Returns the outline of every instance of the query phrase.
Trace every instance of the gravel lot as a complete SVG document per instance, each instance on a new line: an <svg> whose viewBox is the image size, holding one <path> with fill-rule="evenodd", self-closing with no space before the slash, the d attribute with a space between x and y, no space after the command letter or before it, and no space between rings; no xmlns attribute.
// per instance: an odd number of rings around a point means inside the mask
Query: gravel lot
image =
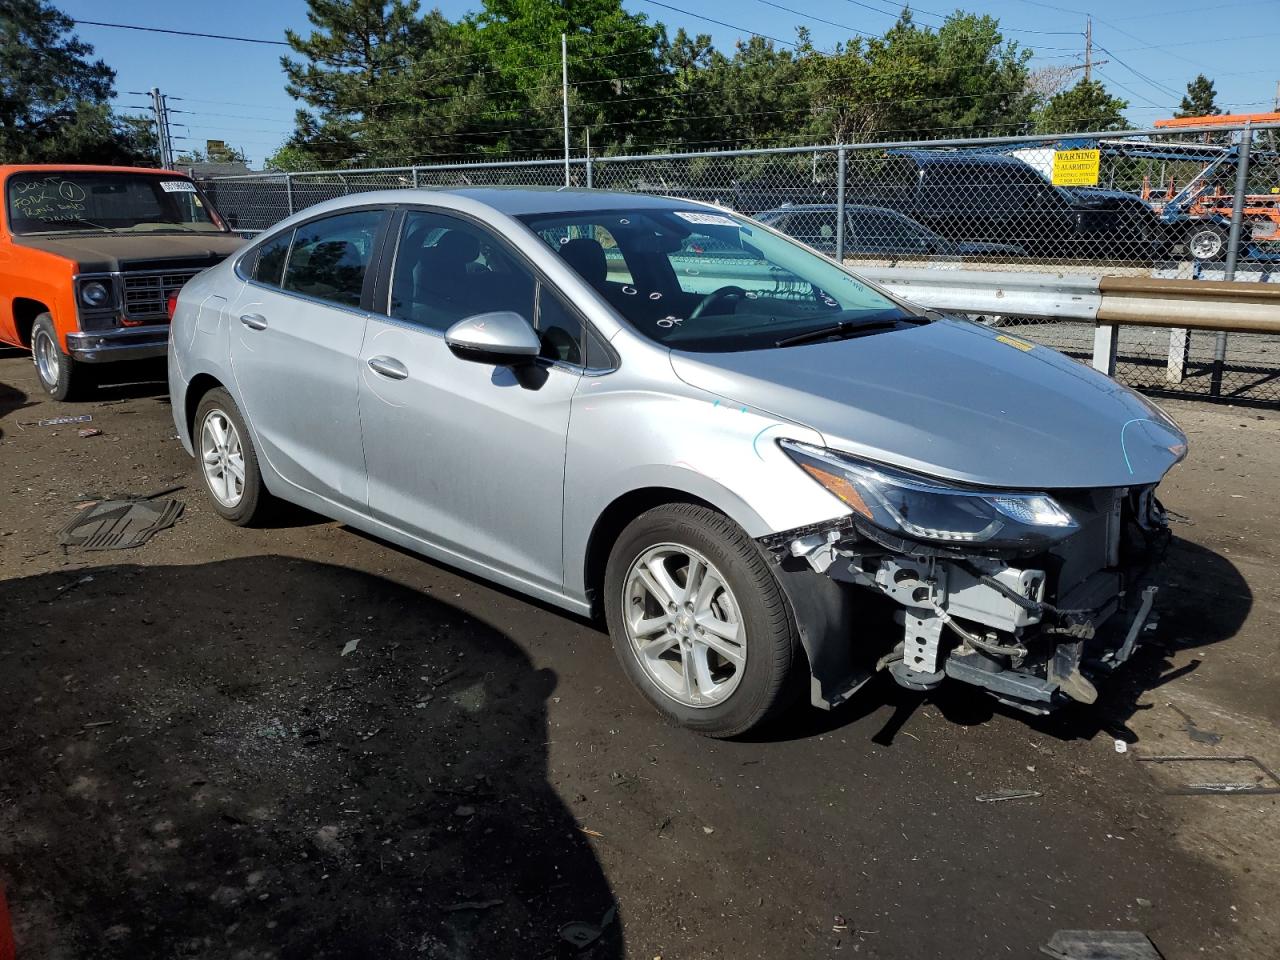
<svg viewBox="0 0 1280 960"><path fill-rule="evenodd" d="M1263 410L1168 402L1191 436L1192 456L1169 477L1163 498L1178 515L1159 632L1096 706L1033 722L963 688L922 699L881 682L832 715L803 710L753 740L715 743L663 725L624 681L600 629L402 552L337 524L298 512L271 530L237 530L207 509L173 430L162 382L117 385L76 406L44 400L27 358L0 353L0 865L23 958L327 957L932 958L1034 957L1056 929L1143 930L1167 957L1273 958L1280 937L1277 796L1168 796L1187 780L1251 780L1240 766L1142 763L1148 755L1251 755L1280 772L1277 679L1280 414ZM55 537L84 494L144 493L178 483L187 511L176 526L136 551L64 552ZM564 924L608 921L600 938L580 952L560 936ZM76 426L38 427L38 419L89 412L102 436L80 438ZM975 799L1008 788L1039 795L993 803Z"/></svg>

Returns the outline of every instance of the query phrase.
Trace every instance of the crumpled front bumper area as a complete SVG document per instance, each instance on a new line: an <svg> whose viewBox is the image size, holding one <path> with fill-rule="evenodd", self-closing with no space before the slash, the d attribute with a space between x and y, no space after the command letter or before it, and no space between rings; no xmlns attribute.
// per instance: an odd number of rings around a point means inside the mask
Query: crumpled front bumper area
<svg viewBox="0 0 1280 960"><path fill-rule="evenodd" d="M1154 602L1157 590L1149 575L1169 539L1166 520L1152 487L1076 491L1062 498L1081 527L1045 553L1022 556L1005 552L984 552L908 542L856 523L798 531L764 540L784 568L796 569L797 561L875 602L866 592L876 595L895 627L883 633L851 624L845 638L872 662L857 675L859 684L876 671L885 669L904 687L928 691L948 678L983 687L1006 704L1038 715L1070 701L1092 703L1097 697L1096 681L1131 657L1146 631L1155 627Z"/></svg>

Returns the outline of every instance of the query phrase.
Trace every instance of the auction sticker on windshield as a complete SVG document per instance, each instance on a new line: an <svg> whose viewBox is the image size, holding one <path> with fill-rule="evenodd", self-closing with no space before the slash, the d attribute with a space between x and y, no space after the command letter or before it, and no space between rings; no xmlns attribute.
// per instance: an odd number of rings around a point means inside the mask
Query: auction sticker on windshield
<svg viewBox="0 0 1280 960"><path fill-rule="evenodd" d="M178 181L161 181L161 187L166 192L195 192L195 185L189 181L180 180Z"/></svg>
<svg viewBox="0 0 1280 960"><path fill-rule="evenodd" d="M674 211L674 215L690 223L704 225L714 225L736 227L740 225L729 217L721 214L685 211Z"/></svg>

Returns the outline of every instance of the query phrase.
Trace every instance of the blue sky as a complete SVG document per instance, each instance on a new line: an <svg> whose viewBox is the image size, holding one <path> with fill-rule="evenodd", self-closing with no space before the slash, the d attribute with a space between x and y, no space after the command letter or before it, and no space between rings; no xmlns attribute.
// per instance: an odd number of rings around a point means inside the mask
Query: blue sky
<svg viewBox="0 0 1280 960"><path fill-rule="evenodd" d="M1237 113L1271 110L1280 74L1275 52L1280 43L1280 0L1232 0L1207 6L1190 0L1139 0L1093 4L1083 0L992 0L963 4L963 9L997 15L1008 37L1037 51L1037 66L1080 62L1085 18L1093 13L1096 58L1110 61L1097 69L1113 93L1130 101L1129 120L1139 126L1172 114L1188 80L1201 71L1216 82L1220 105ZM148 33L83 25L77 30L116 71L119 106L147 103L144 97L129 94L157 86L170 96L170 107L187 111L172 118L187 126L174 132L190 138L178 144L202 147L206 139L221 139L245 149L255 167L289 135L294 106L284 91L284 78L278 62L284 47ZM711 34L717 45L727 50L750 30L790 41L798 24L808 26L819 49L830 49L857 31L879 34L894 21L898 7L892 0L668 0L684 14L640 0L623 0L627 8L674 27ZM306 29L305 0L219 0L215 3L178 5L169 0L53 0L73 18L282 40L284 28ZM935 0L914 8L919 22L933 26L955 5ZM478 4L464 0L442 0L440 9L455 19ZM732 28L699 19L699 15L732 24Z"/></svg>

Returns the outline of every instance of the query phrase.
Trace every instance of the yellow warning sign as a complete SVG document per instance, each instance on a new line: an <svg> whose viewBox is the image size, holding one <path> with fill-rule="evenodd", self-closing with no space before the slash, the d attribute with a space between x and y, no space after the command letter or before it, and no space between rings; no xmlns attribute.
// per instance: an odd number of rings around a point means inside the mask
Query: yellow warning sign
<svg viewBox="0 0 1280 960"><path fill-rule="evenodd" d="M1099 180L1100 149L1078 149L1076 150L1059 150L1054 153L1052 169L1052 184L1062 186L1096 186Z"/></svg>

